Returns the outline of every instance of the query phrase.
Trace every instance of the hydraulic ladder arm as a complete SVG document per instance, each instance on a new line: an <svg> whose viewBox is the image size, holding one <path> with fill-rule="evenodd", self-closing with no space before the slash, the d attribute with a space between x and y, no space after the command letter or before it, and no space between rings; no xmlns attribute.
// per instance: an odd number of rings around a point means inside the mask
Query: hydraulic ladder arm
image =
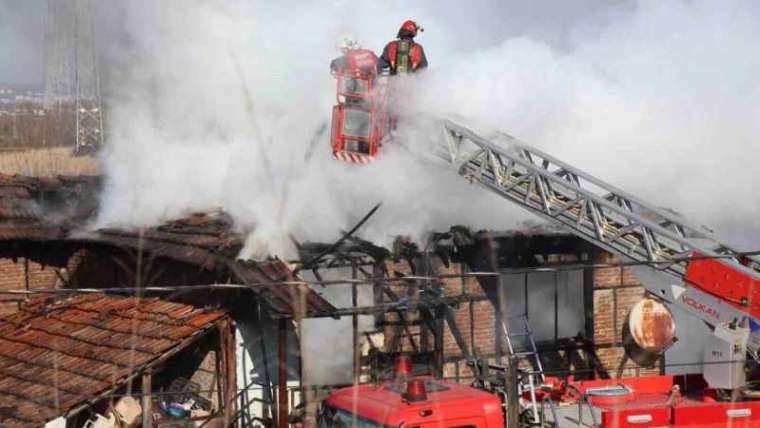
<svg viewBox="0 0 760 428"><path fill-rule="evenodd" d="M744 318L750 323L749 351L756 359L760 345L760 273L755 262L746 258L737 250L721 242L706 228L690 224L678 215L651 205L549 155L524 144L513 137L500 133L491 138L485 138L462 126L447 120L442 123L445 142L438 155L457 170L461 176L484 187L551 222L561 224L578 236L605 250L621 256L626 260L649 265L673 278L668 286L653 283L645 284L649 292L668 302L674 303L713 326L726 326Z"/></svg>

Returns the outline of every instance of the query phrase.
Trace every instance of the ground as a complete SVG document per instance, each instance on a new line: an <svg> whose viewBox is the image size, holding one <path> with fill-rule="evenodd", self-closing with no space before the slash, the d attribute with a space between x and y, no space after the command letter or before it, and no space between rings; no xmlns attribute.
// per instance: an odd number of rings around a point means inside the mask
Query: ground
<svg viewBox="0 0 760 428"><path fill-rule="evenodd" d="M13 151L0 151L0 173L7 174L17 174L30 176L47 177L61 175L100 175L100 166L97 158L90 156L73 156L71 147L57 147L55 148L44 148Z"/></svg>

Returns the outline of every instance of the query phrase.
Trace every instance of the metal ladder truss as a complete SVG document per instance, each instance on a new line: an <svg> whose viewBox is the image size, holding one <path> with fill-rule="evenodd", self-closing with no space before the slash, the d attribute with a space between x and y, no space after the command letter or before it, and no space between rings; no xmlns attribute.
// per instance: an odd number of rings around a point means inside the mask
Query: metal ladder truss
<svg viewBox="0 0 760 428"><path fill-rule="evenodd" d="M521 314L521 316L509 317L508 320L516 320L520 323L521 331L512 332L508 327L508 322L503 320L501 323L502 330L507 346L510 355L520 358L524 358L528 360L533 368L533 371L524 371L528 374L534 375L540 383L544 383L544 374L542 364L540 360L536 344L526 316ZM523 337L527 342L527 349L521 349L516 346L515 339L522 339Z"/></svg>
<svg viewBox="0 0 760 428"><path fill-rule="evenodd" d="M655 263L658 268L683 280L690 257L695 251L707 257L720 257L733 268L759 278L757 267L749 268L739 262L740 252L721 242L706 228L690 224L677 214L648 204L625 192L534 148L527 146L511 136L501 133L490 139L483 138L472 131L447 119L443 124L446 142L445 151L437 154L466 178L483 186L552 222L559 222L580 237L612 253L625 256L637 262Z"/></svg>
<svg viewBox="0 0 760 428"><path fill-rule="evenodd" d="M543 409L543 404L539 404L537 400L536 389L540 389L543 385L545 381L545 377L543 367L527 316L523 315L512 317L501 321L502 332L510 356L518 359L526 359L531 365L531 369L520 370L521 376L518 385L520 396L528 390L530 397L530 407L532 411L532 423L536 425L541 424ZM512 332L508 326L510 320L517 320L520 324L521 330ZM519 349L515 342L518 342L522 340L527 340L527 349ZM539 406L541 406L541 413L539 413Z"/></svg>

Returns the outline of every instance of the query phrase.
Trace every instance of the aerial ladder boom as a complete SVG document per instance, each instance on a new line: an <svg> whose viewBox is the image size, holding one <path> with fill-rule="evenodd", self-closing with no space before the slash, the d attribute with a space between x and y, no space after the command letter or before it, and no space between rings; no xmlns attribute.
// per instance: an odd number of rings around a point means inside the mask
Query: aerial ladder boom
<svg viewBox="0 0 760 428"><path fill-rule="evenodd" d="M642 266L648 265L669 276L669 284L646 281L645 286L650 293L664 300L677 305L716 328L734 327L738 321L746 320L750 352L756 359L760 345L760 272L755 261L747 258L741 252L718 240L710 230L689 223L679 215L647 203L574 167L502 133L486 138L449 120L442 123L446 143L438 155L457 170L460 175L529 210L552 222L561 224L578 236L601 248Z"/></svg>

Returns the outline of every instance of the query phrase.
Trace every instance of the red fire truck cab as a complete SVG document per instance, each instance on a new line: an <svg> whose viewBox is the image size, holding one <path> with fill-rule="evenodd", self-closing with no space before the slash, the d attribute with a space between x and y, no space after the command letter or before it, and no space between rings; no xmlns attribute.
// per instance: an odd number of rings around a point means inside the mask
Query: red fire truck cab
<svg viewBox="0 0 760 428"><path fill-rule="evenodd" d="M745 396L734 401L719 398L716 391L707 389L707 385L700 375L666 375L631 378L575 381L571 376L567 379L550 378L549 389L538 390L539 402L548 399L554 403L549 414L543 414L538 421L522 419L517 426L533 426L617 428L693 428L760 427L760 403L757 392L745 391ZM434 427L455 428L506 428L506 404L499 394L427 376L413 377L410 360L403 358L397 363L395 379L380 384L365 384L344 388L333 393L324 401L318 419L318 428L430 428ZM521 406L530 407L529 397L523 394Z"/></svg>
<svg viewBox="0 0 760 428"><path fill-rule="evenodd" d="M441 427L504 428L504 416L501 399L496 395L477 389L442 380L425 377L417 377L376 384L345 388L334 393L324 401L318 422L319 428L346 427L356 426L365 428L384 427Z"/></svg>

